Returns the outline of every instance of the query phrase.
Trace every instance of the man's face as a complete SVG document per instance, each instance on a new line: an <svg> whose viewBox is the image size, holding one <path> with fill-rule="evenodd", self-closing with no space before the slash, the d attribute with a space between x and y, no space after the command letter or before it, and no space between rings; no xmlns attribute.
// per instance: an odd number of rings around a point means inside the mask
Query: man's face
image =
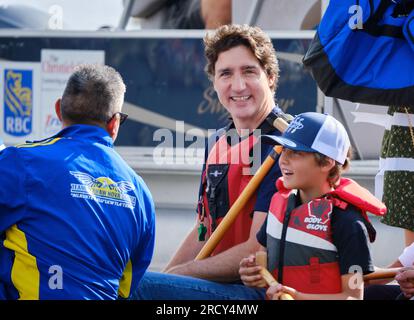
<svg viewBox="0 0 414 320"><path fill-rule="evenodd" d="M233 120L245 123L249 121L254 121L271 111L273 104L273 95L270 86L274 83L274 78L269 78L252 52L246 47L241 45L220 53L215 65L215 72L213 84L221 103L231 115Z"/></svg>

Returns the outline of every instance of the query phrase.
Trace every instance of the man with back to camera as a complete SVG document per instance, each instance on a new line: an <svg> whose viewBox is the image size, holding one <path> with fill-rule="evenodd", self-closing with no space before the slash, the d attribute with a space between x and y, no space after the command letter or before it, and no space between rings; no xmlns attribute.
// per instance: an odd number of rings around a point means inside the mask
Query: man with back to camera
<svg viewBox="0 0 414 320"><path fill-rule="evenodd" d="M112 148L120 127L128 115L121 113L125 91L125 85L119 73L109 66L85 65L78 67L70 77L62 97L55 104L56 113L64 128L56 135L47 139L7 148L0 152L0 233L2 240L0 244L0 299L108 299L127 298L134 292L152 257L154 245L155 216L152 196L142 180Z"/></svg>

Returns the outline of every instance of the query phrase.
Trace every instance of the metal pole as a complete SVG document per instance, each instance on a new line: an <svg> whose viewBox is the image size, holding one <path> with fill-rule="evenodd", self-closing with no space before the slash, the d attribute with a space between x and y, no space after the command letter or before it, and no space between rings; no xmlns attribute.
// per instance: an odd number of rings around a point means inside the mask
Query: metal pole
<svg viewBox="0 0 414 320"><path fill-rule="evenodd" d="M135 1L136 0L125 0L124 3L124 9L118 25L117 30L125 30L126 27L129 20L133 5L134 5Z"/></svg>
<svg viewBox="0 0 414 320"><path fill-rule="evenodd" d="M259 15L263 4L263 0L254 0L252 3L251 7L250 5L250 10L246 20L246 24L253 26L256 25L258 18Z"/></svg>

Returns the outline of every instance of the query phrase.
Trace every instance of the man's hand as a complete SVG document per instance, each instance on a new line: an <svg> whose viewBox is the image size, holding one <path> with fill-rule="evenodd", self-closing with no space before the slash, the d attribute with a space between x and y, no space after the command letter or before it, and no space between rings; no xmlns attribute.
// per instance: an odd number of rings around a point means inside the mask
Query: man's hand
<svg viewBox="0 0 414 320"><path fill-rule="evenodd" d="M241 260L239 265L239 269L240 279L242 280L243 284L249 287L259 287L261 288L266 287L266 283L262 276L261 277L260 271L262 267L256 264L256 260L254 255L250 255L250 256Z"/></svg>
<svg viewBox="0 0 414 320"><path fill-rule="evenodd" d="M406 298L411 299L414 295L414 267L403 269L396 275L395 279L398 281L398 282L402 291Z"/></svg>

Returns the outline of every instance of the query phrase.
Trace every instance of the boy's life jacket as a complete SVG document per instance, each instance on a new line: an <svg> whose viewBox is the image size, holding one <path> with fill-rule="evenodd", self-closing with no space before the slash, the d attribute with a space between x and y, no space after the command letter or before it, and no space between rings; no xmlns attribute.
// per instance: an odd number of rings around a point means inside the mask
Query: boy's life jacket
<svg viewBox="0 0 414 320"><path fill-rule="evenodd" d="M338 251L333 242L331 220L332 213L339 214L345 214L350 210L359 210L363 217L371 243L375 240L375 230L367 217L367 211L377 215L385 215L386 207L367 190L351 179L341 178L338 187L322 197L296 207L296 190L286 189L283 184L283 178L279 178L277 182L278 191L272 199L269 210L266 232L267 236L268 268L279 282L305 293L334 294L342 291L340 270L338 260Z"/></svg>

